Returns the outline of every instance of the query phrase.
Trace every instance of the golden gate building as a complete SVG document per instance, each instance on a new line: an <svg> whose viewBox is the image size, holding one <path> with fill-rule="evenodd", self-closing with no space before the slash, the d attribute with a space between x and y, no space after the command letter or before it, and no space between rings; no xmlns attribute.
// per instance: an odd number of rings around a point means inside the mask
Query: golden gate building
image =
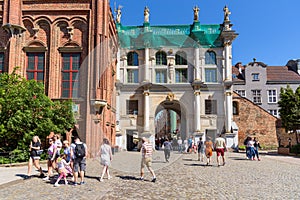
<svg viewBox="0 0 300 200"><path fill-rule="evenodd" d="M131 150L134 146L135 139L144 136L149 137L154 144L155 137L168 137L185 139L192 136L198 140L200 136L205 140L208 136L214 140L218 133L225 133L228 147L237 147L237 129L232 117L232 42L238 35L232 28L229 18L230 13L227 7L224 8L224 20L222 24L201 24L198 18L199 7L194 7L194 20L192 24L186 25L151 25L149 18L150 14L149 9L145 6L144 15L144 23L140 26L124 26L121 21L121 12L117 12L117 29L119 40L119 49L117 57L118 62L117 66L116 101L116 144L123 149Z"/></svg>

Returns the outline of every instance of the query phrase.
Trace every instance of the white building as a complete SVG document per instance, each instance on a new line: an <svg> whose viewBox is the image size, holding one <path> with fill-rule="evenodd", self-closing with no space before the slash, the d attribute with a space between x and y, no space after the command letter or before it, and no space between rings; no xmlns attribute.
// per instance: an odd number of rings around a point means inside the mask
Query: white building
<svg viewBox="0 0 300 200"><path fill-rule="evenodd" d="M143 136L149 137L154 143L155 135L159 135L161 131L165 134L173 133L176 127L177 135L184 139L191 136L205 138L208 136L214 139L218 133L226 133L227 145L231 147L237 147L237 132L231 128L236 126L232 120L232 41L239 35L231 27L228 8L224 7L224 20L222 24L203 25L199 22L197 7L194 7L194 22L190 25L168 25L152 26L149 22L149 12L145 9L145 20L142 26L123 26L120 21L120 15L117 21L117 27L120 45L118 55L117 72L117 87L116 107L117 133L116 144L123 149L132 150L134 138L139 138ZM159 113L164 110L169 111L171 120L166 120L165 130L159 130L155 126L155 120L161 120Z"/></svg>

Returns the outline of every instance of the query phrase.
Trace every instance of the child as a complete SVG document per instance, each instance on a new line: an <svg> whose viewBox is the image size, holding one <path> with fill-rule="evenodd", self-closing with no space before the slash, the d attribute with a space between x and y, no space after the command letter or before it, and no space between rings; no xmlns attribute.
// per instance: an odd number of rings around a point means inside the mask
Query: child
<svg viewBox="0 0 300 200"><path fill-rule="evenodd" d="M65 184L66 186L68 183L66 178L67 174L67 171L65 167L66 166L68 166L68 164L65 159L66 159L67 155L65 154L61 154L59 158L57 160L57 168L58 166L59 177L54 185L56 187L57 187L60 185L58 184L61 179L64 178Z"/></svg>
<svg viewBox="0 0 300 200"><path fill-rule="evenodd" d="M65 168L68 174L72 175L72 180L74 179L73 174L73 165L71 157L71 146L70 148L69 143L66 139L65 141L63 141L64 154L66 154L66 159L65 159L68 164L68 165L65 166Z"/></svg>

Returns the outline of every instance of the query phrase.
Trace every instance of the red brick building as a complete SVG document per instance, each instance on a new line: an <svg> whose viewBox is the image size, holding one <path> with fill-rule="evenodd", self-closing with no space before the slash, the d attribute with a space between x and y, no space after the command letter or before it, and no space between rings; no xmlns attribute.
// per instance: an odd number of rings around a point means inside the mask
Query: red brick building
<svg viewBox="0 0 300 200"><path fill-rule="evenodd" d="M233 99L233 119L239 128L238 133L239 145L243 145L244 139L248 136L253 137L257 137L260 142L264 147L273 148L278 147L278 141L276 129L276 123L278 119L274 116L262 108L246 98L241 96L234 92Z"/></svg>
<svg viewBox="0 0 300 200"><path fill-rule="evenodd" d="M115 135L115 105L114 92L117 43L116 29L111 9L107 0L0 0L0 42L0 72L12 72L17 65L21 68L17 72L27 78L43 82L45 86L45 92L51 99L56 100L72 99L74 103L74 109L76 113L78 133L82 140L88 144L90 156L94 156L99 147L103 137L107 137L114 145Z"/></svg>

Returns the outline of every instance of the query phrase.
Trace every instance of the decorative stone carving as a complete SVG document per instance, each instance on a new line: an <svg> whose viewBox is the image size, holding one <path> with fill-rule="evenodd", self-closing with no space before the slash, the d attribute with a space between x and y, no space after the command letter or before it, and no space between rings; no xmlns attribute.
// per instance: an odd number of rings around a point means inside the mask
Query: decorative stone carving
<svg viewBox="0 0 300 200"><path fill-rule="evenodd" d="M73 40L72 39L74 32L74 28L72 27L67 27L68 34L69 36L69 40Z"/></svg>

